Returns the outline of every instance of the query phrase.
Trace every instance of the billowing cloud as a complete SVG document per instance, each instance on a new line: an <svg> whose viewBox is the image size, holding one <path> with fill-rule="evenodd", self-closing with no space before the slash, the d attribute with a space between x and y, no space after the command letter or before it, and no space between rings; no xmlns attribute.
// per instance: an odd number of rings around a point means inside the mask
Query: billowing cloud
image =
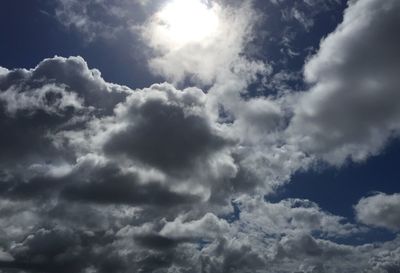
<svg viewBox="0 0 400 273"><path fill-rule="evenodd" d="M355 210L357 219L364 224L369 225L376 227L381 227L390 229L396 231L400 230L400 194L387 195L387 194L380 193L371 196L362 198L355 206Z"/></svg>
<svg viewBox="0 0 400 273"><path fill-rule="evenodd" d="M205 95L200 89L187 89L181 92L169 85L154 85L149 89L138 92L130 97L125 105L122 105L117 109L118 113L115 122L119 128L113 132L109 139L105 144L104 149L107 154L122 154L130 158L138 160L167 172L172 172L176 170L190 169L204 161L210 156L228 144L229 140L222 137L211 121L205 109Z"/></svg>
<svg viewBox="0 0 400 273"><path fill-rule="evenodd" d="M257 170L266 162L260 161L256 168L251 162L257 158L250 152L257 143L261 152L275 141L283 125L280 104L268 99L239 100L240 104L230 109L235 114L233 123L220 122L221 118L213 106L216 98L197 88L177 89L170 84L156 84L140 91L105 82L97 70L90 70L82 59L77 57L65 58L46 59L33 70L6 70L2 77L2 108L5 126L25 143L30 139L32 146L17 153L17 147L10 146L10 155L1 159L0 194L2 202L0 244L4 253L0 268L33 272L128 272L132 270L151 272L167 270L205 272L236 272L262 270L270 264L278 263L283 252L275 247L283 233L295 236L300 231L310 236L315 231L325 238L345 237L361 231L340 217L323 212L317 205L306 201L290 200L274 204L264 202L261 198L254 199L247 195L269 184L274 177L278 183L276 172L290 173L282 165L277 172L271 163L265 172ZM34 134L21 134L21 118L39 119L29 127ZM235 202L240 215L232 221L227 220L232 212L231 199L240 196ZM277 161L276 166L286 161L286 156L276 157L277 151L266 157ZM261 135L268 135L272 136L263 141ZM17 155L11 162L12 151ZM281 152L290 157L290 151ZM41 145L47 149L40 150Z"/></svg>
<svg viewBox="0 0 400 273"><path fill-rule="evenodd" d="M107 83L102 79L99 70L90 70L84 60L79 57L73 57L67 58L56 57L42 61L36 68L30 70L20 69L10 70L0 76L0 113L1 121L0 146L2 150L0 157L0 164L2 168L0 179L2 183L1 189L3 193L28 195L32 192L41 192L50 186L56 184L54 181L69 172L76 159L74 151L67 149L62 142L56 142L55 137L58 133L85 127L86 122L97 116L101 117L112 111L116 103L123 101L130 91L128 88ZM29 180L30 184L25 183Z"/></svg>
<svg viewBox="0 0 400 273"><path fill-rule="evenodd" d="M293 199L283 200L278 203L270 203L255 199L242 198L238 200L241 212L240 217L241 221L249 223L249 226L255 226L269 234L290 234L302 232L308 234L317 231L328 237L336 237L347 236L361 231L356 226L346 222L344 218L325 212L319 208L317 204L307 200L297 199Z"/></svg>
<svg viewBox="0 0 400 273"><path fill-rule="evenodd" d="M294 140L299 143L302 149L316 154L334 164L340 164L348 157L356 161L365 160L369 155L378 153L386 143L390 137L397 134L399 129L399 94L398 90L400 83L397 75L400 70L398 49L400 45L400 40L397 35L392 35L399 26L399 15L400 6L398 1L386 1L383 5L378 1L364 0L351 2L344 16L344 20L335 31L322 41L319 52L308 61L304 68L306 81L312 86L311 90L303 95L300 101L295 107L295 115L289 130Z"/></svg>

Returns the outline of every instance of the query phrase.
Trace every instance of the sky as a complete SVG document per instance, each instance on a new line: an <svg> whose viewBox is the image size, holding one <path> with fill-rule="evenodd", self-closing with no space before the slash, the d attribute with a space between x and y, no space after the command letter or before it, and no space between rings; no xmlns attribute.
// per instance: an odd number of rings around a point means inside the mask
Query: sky
<svg viewBox="0 0 400 273"><path fill-rule="evenodd" d="M400 85L400 36L400 2L395 0L2 0L0 9L0 273L341 273L400 273Z"/></svg>

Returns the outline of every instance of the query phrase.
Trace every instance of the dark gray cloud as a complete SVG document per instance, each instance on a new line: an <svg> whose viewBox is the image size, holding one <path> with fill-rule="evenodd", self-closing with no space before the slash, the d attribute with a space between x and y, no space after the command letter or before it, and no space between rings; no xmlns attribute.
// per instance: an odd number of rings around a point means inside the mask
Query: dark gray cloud
<svg viewBox="0 0 400 273"><path fill-rule="evenodd" d="M92 203L111 205L152 206L162 207L166 210L179 205L187 205L202 201L199 196L188 193L180 193L176 192L159 182L155 181L151 181L143 183L136 173L125 173L117 167L112 165L100 166L95 166L91 169L81 170L89 167L85 165L83 166L78 166L67 175L56 177L44 174L27 178L13 176L4 181L0 180L0 196L7 198L25 200L40 200L44 201L59 197L75 202Z"/></svg>
<svg viewBox="0 0 400 273"><path fill-rule="evenodd" d="M14 261L4 262L0 263L0 268L25 270L29 272L69 272L73 271L82 272L82 268L85 264L84 257L81 256L82 252L79 248L80 243L80 239L78 235L67 229L46 229L42 228L25 238L22 242L15 245L11 252L14 258Z"/></svg>
<svg viewBox="0 0 400 273"><path fill-rule="evenodd" d="M60 131L78 127L82 128L90 117L94 115L102 115L112 112L116 103L124 101L130 89L124 87L107 83L102 79L99 71L89 69L85 61L79 57L73 57L67 58L56 57L42 61L36 68L31 70L17 69L0 74L0 147L2 151L0 158L1 163L14 162L18 159L20 165L24 160L39 161L66 160L70 156L67 150L56 148L51 138Z"/></svg>
<svg viewBox="0 0 400 273"><path fill-rule="evenodd" d="M167 186L163 186L157 182L140 183L140 178L135 174L123 174L120 169L114 166L106 166L98 169L94 169L88 177L81 177L80 169L76 170L74 176L63 178L72 180L62 191L62 197L69 200L87 202L92 202L102 204L117 204L140 205L149 205L162 206L166 208L180 205L193 203L200 200L198 196L187 194L181 194L171 191Z"/></svg>
<svg viewBox="0 0 400 273"><path fill-rule="evenodd" d="M180 243L183 243L188 240L182 239L169 238L167 237L155 234L147 234L149 235L143 234L145 235L140 235L135 237L135 241L140 245L146 248L154 249L159 250L164 250L173 248L177 247Z"/></svg>
<svg viewBox="0 0 400 273"><path fill-rule="evenodd" d="M13 116L9 116L6 112L5 107L0 105L0 148L2 152L0 156L0 164L13 164L14 167L17 162L21 164L25 161L39 161L49 159L57 160L68 159L68 152L60 153L58 148L54 146L48 134L56 133L60 125L67 122L73 117L74 109L58 114L47 113L41 110L35 110L32 114L27 110L25 111L21 110Z"/></svg>
<svg viewBox="0 0 400 273"><path fill-rule="evenodd" d="M195 114L185 113L185 109L176 105L172 105L160 99L152 99L137 107L129 108L127 118L131 119L130 123L127 128L113 136L109 142L105 144L105 151L109 154L114 154L121 153L168 172L179 170L194 168L196 163L207 158L207 156L222 148L227 142L220 136L213 132L211 126L205 118Z"/></svg>
<svg viewBox="0 0 400 273"><path fill-rule="evenodd" d="M36 199L49 198L57 193L57 189L61 186L64 181L60 179L43 175L26 179L22 177L14 176L7 178L7 180L0 180L0 195L4 197L16 199L29 199L33 198Z"/></svg>
<svg viewBox="0 0 400 273"><path fill-rule="evenodd" d="M171 180L179 180L183 179L197 181L204 184L211 184L218 176L229 177L232 167L231 158L229 148L235 143L228 137L222 135L222 130L212 119L206 107L207 99L206 94L196 88L191 88L181 91L168 84L159 84L137 92L128 98L127 102L118 106L115 117L110 121L109 128L116 128L106 133L103 149L107 156L141 165L146 168L154 168L168 175L172 176Z"/></svg>

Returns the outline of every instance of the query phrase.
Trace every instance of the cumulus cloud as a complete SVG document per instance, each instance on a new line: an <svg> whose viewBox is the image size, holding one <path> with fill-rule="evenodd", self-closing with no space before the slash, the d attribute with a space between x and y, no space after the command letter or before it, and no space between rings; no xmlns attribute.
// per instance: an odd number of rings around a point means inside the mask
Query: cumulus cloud
<svg viewBox="0 0 400 273"><path fill-rule="evenodd" d="M0 114L1 120L0 145L2 152L0 156L0 163L2 167L1 178L4 189L12 179L22 181L41 172L56 176L68 170L68 165L75 160L73 153L60 143L56 143L53 138L58 132L68 130L72 128L82 128L87 120L94 116L101 116L112 111L114 104L123 100L127 96L128 88L107 83L102 79L99 70L90 70L84 60L79 57L64 58L56 57L55 58L43 60L38 66L30 70L20 69L8 70L0 76Z"/></svg>
<svg viewBox="0 0 400 273"><path fill-rule="evenodd" d="M344 20L333 33L321 42L319 52L308 61L304 68L305 78L312 86L310 91L304 94L295 108L295 115L289 130L295 142L299 143L302 149L318 155L331 163L340 164L348 157L358 162L365 159L370 155L378 153L384 146L390 137L397 134L399 129L399 102L398 91L399 81L397 76L399 69L398 49L400 41L393 33L399 26L399 12L400 6L397 1L386 1L383 6L377 0L352 1L344 15Z"/></svg>
<svg viewBox="0 0 400 273"><path fill-rule="evenodd" d="M347 236L361 231L356 226L346 222L344 218L325 212L319 208L317 204L307 200L297 199L292 199L284 200L278 203L270 203L260 200L247 198L238 199L238 205L241 211L240 218L242 222L247 222L249 226L255 226L269 234L290 234L302 232L308 234L317 231L328 237L338 237Z"/></svg>
<svg viewBox="0 0 400 273"><path fill-rule="evenodd" d="M124 100L130 90L126 87L105 82L101 76L100 70L94 69L89 69L85 61L80 57L74 57L66 58L56 57L43 60L33 69L28 70L24 69L20 69L8 70L0 76L1 99L4 103L9 114L12 114L19 110L29 111L42 110L48 112L65 111L66 108L80 108L84 106L88 108L94 107L98 110L108 111L113 110L115 104Z"/></svg>
<svg viewBox="0 0 400 273"><path fill-rule="evenodd" d="M122 105L117 109L118 117L114 122L119 125L119 129L114 131L104 147L107 154L123 154L130 158L135 158L143 162L167 172L172 172L176 170L190 169L202 162L206 161L208 157L228 144L229 140L223 138L212 123L205 110L205 95L200 89L187 89L181 92L169 85L154 85L150 89L139 92L129 98L126 105Z"/></svg>
<svg viewBox="0 0 400 273"><path fill-rule="evenodd" d="M387 195L383 193L379 193L372 196L362 198L355 206L355 210L357 219L364 224L369 225L376 227L381 227L396 231L400 230L400 194Z"/></svg>
<svg viewBox="0 0 400 273"><path fill-rule="evenodd" d="M268 99L241 100L234 110L234 124L220 122L220 117L213 106L215 98L197 88L177 89L170 84L156 84L142 90L134 90L104 81L98 71L89 69L83 59L78 57L64 58L56 57L45 60L32 70L7 70L1 75L2 121L9 131L21 138L21 144L14 146L8 145L10 153L0 161L3 167L0 176L0 194L2 202L0 244L5 253L0 268L36 272L91 272L127 272L133 270L148 272L167 270L203 272L261 270L277 259L275 246L283 232L294 235L300 230L306 234L319 231L325 238L346 236L358 230L339 217L327 214L314 204L299 200L270 204L258 199L254 201L248 194L266 186L275 174L274 167L267 171L267 178L252 165L253 155L242 151L260 141L262 135L282 128L280 105ZM242 194L239 207L240 218L230 223L224 216L232 212L231 199ZM23 134L20 126L23 118L31 121L26 123L32 132ZM271 136L257 147L275 142L276 137ZM287 159L274 156L278 165ZM27 149L16 149L25 142Z"/></svg>
<svg viewBox="0 0 400 273"><path fill-rule="evenodd" d="M87 121L97 116L103 116L113 111L114 105L119 102L124 100L130 91L128 88L107 83L102 79L99 70L90 70L84 60L79 57L73 57L67 58L55 57L41 62L38 66L31 70L19 69L9 70L0 76L0 114L1 118L0 125L2 129L0 135L2 153L0 157L2 189L3 192L17 192L19 187L28 189L30 185L24 184L28 180L37 181L36 186L42 185L44 189L52 183L46 177L57 177L66 173L75 160L74 151L66 149L63 143L58 142L53 138L60 132L84 127Z"/></svg>

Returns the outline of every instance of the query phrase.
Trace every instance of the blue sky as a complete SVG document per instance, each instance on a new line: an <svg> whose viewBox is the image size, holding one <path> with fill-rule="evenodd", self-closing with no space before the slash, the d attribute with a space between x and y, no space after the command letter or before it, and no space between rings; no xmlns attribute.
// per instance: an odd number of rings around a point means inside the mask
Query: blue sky
<svg viewBox="0 0 400 273"><path fill-rule="evenodd" d="M204 0L5 0L0 3L0 227L0 272L75 272L79 273L176 272L351 273L400 273L400 172L397 166L400 159L400 80L399 38L396 31L400 25L400 6L397 0L248 0L242 1Z"/></svg>

